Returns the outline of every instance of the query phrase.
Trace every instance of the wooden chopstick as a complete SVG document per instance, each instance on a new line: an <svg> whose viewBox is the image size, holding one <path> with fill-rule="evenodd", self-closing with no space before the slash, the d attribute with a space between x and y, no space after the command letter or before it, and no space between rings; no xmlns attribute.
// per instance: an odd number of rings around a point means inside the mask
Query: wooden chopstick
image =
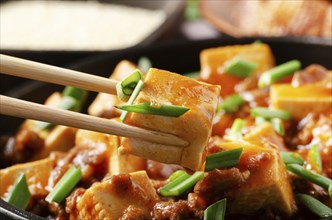
<svg viewBox="0 0 332 220"><path fill-rule="evenodd" d="M107 93L112 94L116 94L116 87L117 81L112 80L107 78L97 76L63 68L53 66L36 62L0 54L0 72L4 74L26 78L57 84L65 86L72 86L83 89L91 91Z"/></svg>
<svg viewBox="0 0 332 220"><path fill-rule="evenodd" d="M55 108L18 99L0 95L0 114L8 115L18 117L44 121L57 124L89 130L111 134L119 136L136 138L156 143L169 145L183 147L187 146L188 142L173 135L155 131L148 130L137 127L127 125L114 120L110 120L74 112Z"/></svg>

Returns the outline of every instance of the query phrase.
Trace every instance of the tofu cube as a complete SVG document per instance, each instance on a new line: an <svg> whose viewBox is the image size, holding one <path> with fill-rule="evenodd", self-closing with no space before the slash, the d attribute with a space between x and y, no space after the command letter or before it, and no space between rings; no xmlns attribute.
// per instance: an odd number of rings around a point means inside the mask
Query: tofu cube
<svg viewBox="0 0 332 220"><path fill-rule="evenodd" d="M162 70L152 68L147 73L144 86L137 98L135 103L154 102L165 104L184 106L191 109L183 115L176 118L163 116L133 113L129 113L125 121L125 123L135 126L157 131L163 132L175 135L189 142L189 146L185 147L180 147L158 144L132 138L123 138L120 152L133 154L145 158L150 159L164 163L175 164L194 170L199 170L204 162L203 154L211 133L212 127L212 120L215 114L221 87L208 84L174 73Z"/></svg>
<svg viewBox="0 0 332 220"><path fill-rule="evenodd" d="M304 85L299 87L294 87L289 84L276 84L271 86L270 93L271 100L271 104L274 109L279 109L289 111L295 120L300 120L310 113L316 113L318 114L323 113L332 114L332 89L317 85L313 84Z"/></svg>
<svg viewBox="0 0 332 220"><path fill-rule="evenodd" d="M219 144L225 150L229 150L241 147L243 147L243 151L238 165L237 166L241 172L249 171L249 178L236 189L230 192L228 196L229 202L227 205L231 213L253 214L259 210L270 207L286 216L289 216L293 214L295 210L295 203L291 186L288 175L283 162L277 150L268 146L252 144L248 142L243 141L239 142L231 142Z"/></svg>
<svg viewBox="0 0 332 220"><path fill-rule="evenodd" d="M107 149L109 157L108 166L108 176L124 173L128 173L145 169L146 167L146 160L140 157L132 155L120 155L118 152L118 147L120 143L120 138L116 136L91 131L83 130L78 130L76 137L76 145L83 145L88 146L92 148L99 145L104 145Z"/></svg>
<svg viewBox="0 0 332 220"><path fill-rule="evenodd" d="M113 220L121 219L122 216L127 207L134 206L140 209L148 216L154 205L158 200L157 194L145 171L139 171L132 173L113 176L109 179L102 182L96 183L85 192L77 205L78 214L77 219L89 219L102 220L106 219Z"/></svg>
<svg viewBox="0 0 332 220"><path fill-rule="evenodd" d="M49 177L51 172L53 168L53 161L49 158L45 159L27 163L19 164L0 170L0 196L3 198L9 189L15 182L21 173L25 173L30 193L35 196L47 196L48 192L45 187L47 186Z"/></svg>
<svg viewBox="0 0 332 220"><path fill-rule="evenodd" d="M223 97L234 93L234 88L236 84L240 82L243 79L229 74L224 73L219 70L226 62L230 61L235 58L238 58L258 64L254 74L259 74L273 67L275 64L274 58L270 48L267 44L249 44L247 45L242 45L226 46L214 48L205 49L200 53L201 73L201 79L209 83L220 85L222 86L221 94Z"/></svg>

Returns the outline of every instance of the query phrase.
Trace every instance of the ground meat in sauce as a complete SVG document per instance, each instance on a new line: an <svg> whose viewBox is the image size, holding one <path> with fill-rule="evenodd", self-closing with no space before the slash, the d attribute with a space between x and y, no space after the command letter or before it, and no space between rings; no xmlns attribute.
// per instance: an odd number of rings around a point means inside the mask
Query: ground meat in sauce
<svg viewBox="0 0 332 220"><path fill-rule="evenodd" d="M154 207L153 208L153 213L152 211L155 220L181 220L196 219L200 219L200 215L199 217L195 212L195 209L191 208L188 203L187 201L181 200L179 201L172 201L160 202L156 203Z"/></svg>
<svg viewBox="0 0 332 220"><path fill-rule="evenodd" d="M115 193L121 194L128 191L133 189L132 182L129 174L121 174L117 175L114 175L110 177L110 185Z"/></svg>
<svg viewBox="0 0 332 220"><path fill-rule="evenodd" d="M147 215L146 215L145 211L139 208L132 205L125 209L123 215L120 220L147 220L152 219L151 216Z"/></svg>
<svg viewBox="0 0 332 220"><path fill-rule="evenodd" d="M242 184L247 179L247 175L243 175L238 168L232 168L228 169L216 169L206 173L205 174L204 178L197 183L194 188L194 193L198 195L200 199L204 199L207 205L211 204L225 197L225 192L229 191L236 188ZM200 204L197 205L200 206Z"/></svg>
<svg viewBox="0 0 332 220"><path fill-rule="evenodd" d="M77 203L78 203L85 192L86 190L83 188L76 188L66 199L66 205L65 209L66 213L71 214L69 215L77 217L78 215L77 213L78 211L76 207Z"/></svg>
<svg viewBox="0 0 332 220"><path fill-rule="evenodd" d="M327 69L320 65L316 64L313 64L304 69L295 73L292 79L291 85L295 87L300 86L307 84L315 83L323 80L327 78L328 74L328 73Z"/></svg>
<svg viewBox="0 0 332 220"><path fill-rule="evenodd" d="M178 165L166 164L155 161L149 160L147 160L147 169L146 169L148 176L152 179L159 180L163 180L168 178L171 174L177 170L183 169L182 167Z"/></svg>
<svg viewBox="0 0 332 220"><path fill-rule="evenodd" d="M81 168L82 172L82 176L81 181L82 186L88 187L96 181L100 181L106 174L108 170L108 166L109 156L107 149L102 146L89 147L83 146L76 146L68 152L64 158L58 161L57 166L53 170L50 177L48 186L52 188L69 168L70 166L74 165Z"/></svg>
<svg viewBox="0 0 332 220"><path fill-rule="evenodd" d="M29 161L34 155L44 147L44 140L40 137L38 133L32 130L26 129L21 129L16 135L15 137L1 137L1 148L0 159L5 159L0 162L1 167L8 166L12 164L21 163Z"/></svg>

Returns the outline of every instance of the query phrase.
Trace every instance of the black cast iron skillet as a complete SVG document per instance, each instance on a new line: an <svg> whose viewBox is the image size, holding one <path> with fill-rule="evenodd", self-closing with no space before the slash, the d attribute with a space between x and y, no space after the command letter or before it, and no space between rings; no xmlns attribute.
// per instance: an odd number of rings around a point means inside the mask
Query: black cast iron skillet
<svg viewBox="0 0 332 220"><path fill-rule="evenodd" d="M258 38L252 38L236 39L228 38L226 39L219 39L190 42L177 42L164 44L151 47L132 48L125 50L121 50L116 53L108 53L98 56L94 56L72 65L69 68L106 77L108 77L118 62L125 59L135 62L142 56L148 57L152 62L154 67L171 71L183 74L183 73L195 71L199 70L199 54L201 49L226 45L245 44L254 42ZM269 44L274 54L277 64L293 59L297 59L301 61L303 68L313 63L321 64L327 68L332 69L332 41L315 38L260 38L261 41ZM40 82L30 82L18 88L14 88L5 95L7 95L30 101L42 103L52 92L63 90L62 86L53 85ZM41 219L40 217L18 209L0 199L0 213L8 218L15 219ZM1 115L0 122L0 134L11 133L15 131L23 120L11 117ZM90 93L89 101L91 102L96 94Z"/></svg>

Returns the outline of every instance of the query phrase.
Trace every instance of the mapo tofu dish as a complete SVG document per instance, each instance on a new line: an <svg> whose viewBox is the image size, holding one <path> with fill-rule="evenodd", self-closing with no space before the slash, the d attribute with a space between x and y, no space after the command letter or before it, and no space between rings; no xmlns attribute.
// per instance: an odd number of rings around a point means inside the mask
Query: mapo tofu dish
<svg viewBox="0 0 332 220"><path fill-rule="evenodd" d="M0 165L0 197L12 205L49 219L120 219L124 220L145 219L165 220L192 219L318 219L332 216L332 72L319 64L302 66L300 60L293 60L277 65L270 47L260 41L246 45L236 45L205 49L200 54L201 70L195 74L182 75L149 66L145 57L145 65L138 65L126 60L120 61L109 78L119 81L116 95L100 93L88 107L88 114L146 129L175 135L188 143L185 147L154 143L136 138L123 137L31 120L25 120L14 136L1 136ZM80 112L87 96L87 91L67 86L63 91L51 94L45 101L44 105Z"/></svg>

